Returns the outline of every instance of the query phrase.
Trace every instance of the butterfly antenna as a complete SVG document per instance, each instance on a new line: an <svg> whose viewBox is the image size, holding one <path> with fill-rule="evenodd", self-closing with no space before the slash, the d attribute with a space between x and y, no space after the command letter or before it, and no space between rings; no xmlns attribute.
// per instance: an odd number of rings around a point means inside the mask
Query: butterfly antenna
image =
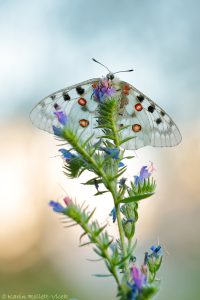
<svg viewBox="0 0 200 300"><path fill-rule="evenodd" d="M107 68L109 67L107 67L103 64L96 60L97 59L92 58L93 61L103 66L104 67L111 73L111 71Z"/></svg>
<svg viewBox="0 0 200 300"><path fill-rule="evenodd" d="M115 74L123 72L131 72L135 70L131 69L130 70L126 70L118 71L112 74Z"/></svg>

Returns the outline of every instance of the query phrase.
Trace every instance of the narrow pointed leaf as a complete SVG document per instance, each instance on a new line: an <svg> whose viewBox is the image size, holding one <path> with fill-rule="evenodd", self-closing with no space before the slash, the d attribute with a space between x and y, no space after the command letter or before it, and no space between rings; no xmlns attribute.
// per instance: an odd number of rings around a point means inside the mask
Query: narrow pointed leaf
<svg viewBox="0 0 200 300"><path fill-rule="evenodd" d="M153 195L155 193L147 193L145 194L140 194L126 198L121 200L119 203L126 203L137 202L144 199L149 197Z"/></svg>
<svg viewBox="0 0 200 300"><path fill-rule="evenodd" d="M119 145L121 145L126 142L130 140L136 138L134 137L128 137L119 142Z"/></svg>
<svg viewBox="0 0 200 300"><path fill-rule="evenodd" d="M112 277L112 274L93 274L92 276L103 278L110 277Z"/></svg>
<svg viewBox="0 0 200 300"><path fill-rule="evenodd" d="M96 196L97 196L105 193L109 191L100 191L95 194L93 195Z"/></svg>

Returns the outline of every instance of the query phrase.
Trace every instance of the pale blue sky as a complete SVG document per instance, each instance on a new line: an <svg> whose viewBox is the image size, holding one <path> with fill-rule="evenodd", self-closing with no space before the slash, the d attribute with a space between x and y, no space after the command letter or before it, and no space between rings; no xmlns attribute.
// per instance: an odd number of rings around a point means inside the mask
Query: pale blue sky
<svg viewBox="0 0 200 300"><path fill-rule="evenodd" d="M51 92L64 87L90 78L104 75L106 71L100 66L91 61L91 57L98 59L115 71L121 69L134 68L135 72L128 74L120 74L121 78L127 80L148 95L165 109L174 119L187 121L188 117L193 118L198 118L199 112L199 71L200 63L199 12L200 6L199 1L179 0L160 1L128 0L121 1L63 0L28 0L0 0L0 66L1 118L16 115L27 117L30 110L39 100Z"/></svg>

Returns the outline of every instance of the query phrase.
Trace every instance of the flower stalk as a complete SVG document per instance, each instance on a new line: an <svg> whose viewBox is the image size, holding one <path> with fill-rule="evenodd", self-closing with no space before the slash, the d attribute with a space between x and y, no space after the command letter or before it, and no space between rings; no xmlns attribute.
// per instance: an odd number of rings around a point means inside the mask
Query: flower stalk
<svg viewBox="0 0 200 300"><path fill-rule="evenodd" d="M110 97L104 99L101 92L104 87L108 93L112 93L109 87L103 85L103 88L97 86L96 95L101 101L98 107L96 128L101 129L102 134L96 144L92 144L93 138L93 134L85 140L80 139L75 130L68 125L68 119L63 112L56 115L61 126L53 128L55 134L67 142L71 146L71 150L59 149L65 162L64 167L64 172L67 177L72 178L77 178L86 170L92 172L96 176L82 184L95 186L97 193L94 195L97 196L107 192L111 193L113 200L113 209L110 215L113 217L113 222L117 221L119 236L115 241L110 238L106 230L107 224L100 226L97 220L93 220L95 209L90 214L87 209L71 201L64 201L64 205L51 200L50 204L55 212L62 214L68 227L78 225L83 229L83 233L80 238L81 246L93 245L95 253L103 259L108 270L108 274L96 274L97 277L102 277L113 276L116 282L118 291L117 296L118 300L131 300L150 299L158 290L158 285L156 281L156 274L160 267L162 261L161 246L152 246L150 255L146 252L144 262L139 269L136 265L136 260L134 252L136 246L135 237L135 228L138 217L138 207L140 201L153 195L155 191L155 181L151 178L152 168L143 167L138 175L130 181L130 185L126 184L126 178L122 177L127 168L121 160L133 158L124 156L123 144L134 138L129 136L123 139L121 133L129 126L120 126L118 121L120 108L118 99ZM104 190L99 189L103 184ZM82 242L83 238L87 241Z"/></svg>

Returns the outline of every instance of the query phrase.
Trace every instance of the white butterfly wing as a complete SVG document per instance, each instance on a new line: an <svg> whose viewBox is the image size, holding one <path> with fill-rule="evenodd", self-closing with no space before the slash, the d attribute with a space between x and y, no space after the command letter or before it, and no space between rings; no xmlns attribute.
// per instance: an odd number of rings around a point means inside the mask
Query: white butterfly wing
<svg viewBox="0 0 200 300"><path fill-rule="evenodd" d="M124 105L123 116L119 119L119 124L127 125L131 125L128 129L122 130L122 134L124 138L129 136L134 138L121 146L126 149L138 149L147 145L150 145L156 147L171 147L179 144L182 138L179 129L167 113L160 107L150 99L134 87L126 82L121 82L122 86L129 86L128 96L123 94L123 87L122 90L122 97L125 97L128 103L129 104ZM137 132L133 131L133 127L134 125L140 129Z"/></svg>
<svg viewBox="0 0 200 300"><path fill-rule="evenodd" d="M89 100L93 92L91 84L100 80L100 78L94 78L66 88L60 90L56 92L51 94L40 101L33 109L30 114L31 122L37 127L50 133L54 133L53 132L52 126L59 126L59 123L54 113L58 110L65 112L69 119L72 124L76 127L76 123L78 124L79 120L89 117L90 119L89 121L92 125L91 117L92 119L92 114L88 112L83 112L80 106L77 101L82 97ZM88 106L91 111L95 110L95 106L98 104L94 101L87 102ZM85 90L83 94L78 94L76 90L77 87L81 87ZM67 100L65 99L71 97Z"/></svg>
<svg viewBox="0 0 200 300"><path fill-rule="evenodd" d="M146 96L130 84L123 81L115 80L112 83L117 91L116 99L120 102L120 111L118 123L119 127L129 125L129 127L120 131L123 138L132 137L134 138L121 145L125 149L138 149L147 145L159 147L170 147L179 144L181 140L181 135L176 125L166 112ZM88 138L92 133L94 136L92 142L96 142L103 133L100 129L95 129L95 126L98 125L96 117L97 106L101 104L93 98L93 84L99 82L101 78L94 78L63 89L51 94L40 101L31 112L30 117L34 125L43 130L53 133L52 126L60 127L58 120L54 113L57 111L61 111L65 112L68 118L68 125L84 140ZM77 88L82 89L80 94L77 90Z"/></svg>

